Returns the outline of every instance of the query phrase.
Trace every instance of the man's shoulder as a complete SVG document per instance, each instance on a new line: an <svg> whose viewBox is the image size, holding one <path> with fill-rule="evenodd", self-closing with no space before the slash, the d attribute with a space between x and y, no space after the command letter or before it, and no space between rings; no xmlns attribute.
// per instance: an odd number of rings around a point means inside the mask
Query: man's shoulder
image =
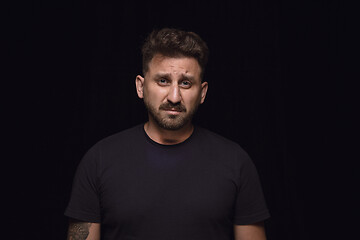
<svg viewBox="0 0 360 240"><path fill-rule="evenodd" d="M124 130L123 130L104 138L96 143L95 145L103 147L111 147L113 146L118 148L120 146L125 146L129 144L132 144L139 141L139 138L143 137L143 124L140 124Z"/></svg>
<svg viewBox="0 0 360 240"><path fill-rule="evenodd" d="M200 137L202 142L207 145L216 148L228 149L229 150L243 151L242 147L236 142L225 137L215 132L201 127L197 127L198 134Z"/></svg>
<svg viewBox="0 0 360 240"><path fill-rule="evenodd" d="M199 145L203 153L206 153L207 158L229 164L232 166L239 166L250 161L251 161L248 154L238 143L210 130L202 128L198 128L198 136L199 136L197 145Z"/></svg>

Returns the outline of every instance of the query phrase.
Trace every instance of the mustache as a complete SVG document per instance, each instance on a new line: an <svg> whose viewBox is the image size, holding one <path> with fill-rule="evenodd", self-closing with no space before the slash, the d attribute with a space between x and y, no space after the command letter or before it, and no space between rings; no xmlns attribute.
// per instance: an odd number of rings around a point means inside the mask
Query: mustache
<svg viewBox="0 0 360 240"><path fill-rule="evenodd" d="M178 104L173 104L169 102L165 103L164 103L159 106L159 109L162 110L172 110L182 112L186 112L186 107L180 103Z"/></svg>

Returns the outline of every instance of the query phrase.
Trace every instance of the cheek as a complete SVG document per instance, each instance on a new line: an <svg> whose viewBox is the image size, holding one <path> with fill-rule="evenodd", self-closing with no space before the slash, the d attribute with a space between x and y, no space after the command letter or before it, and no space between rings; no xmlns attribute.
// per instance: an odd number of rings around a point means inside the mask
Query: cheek
<svg viewBox="0 0 360 240"><path fill-rule="evenodd" d="M201 99L201 94L200 94L197 92L191 92L193 93L184 94L183 97L185 105L190 106L196 105L200 103Z"/></svg>
<svg viewBox="0 0 360 240"><path fill-rule="evenodd" d="M163 101L167 94L166 89L158 88L154 88L147 86L144 91L145 96L151 103L156 104Z"/></svg>

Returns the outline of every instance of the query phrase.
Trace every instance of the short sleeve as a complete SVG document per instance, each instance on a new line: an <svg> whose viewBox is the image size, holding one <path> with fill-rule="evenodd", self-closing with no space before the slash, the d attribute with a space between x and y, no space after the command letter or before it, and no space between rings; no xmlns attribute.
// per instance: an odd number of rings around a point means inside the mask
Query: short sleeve
<svg viewBox="0 0 360 240"><path fill-rule="evenodd" d="M250 224L262 221L270 217L264 197L261 185L257 171L255 166L249 157L245 152L241 154L242 163L240 167L240 174L238 177L238 190L236 200L235 213L234 220L234 224L239 225L243 225Z"/></svg>
<svg viewBox="0 0 360 240"><path fill-rule="evenodd" d="M101 218L100 212L100 208L98 190L98 164L100 156L99 148L96 145L88 151L83 158L80 163L76 171L73 183L72 190L69 203L66 209L64 214L69 217L79 220L89 222L100 222Z"/></svg>

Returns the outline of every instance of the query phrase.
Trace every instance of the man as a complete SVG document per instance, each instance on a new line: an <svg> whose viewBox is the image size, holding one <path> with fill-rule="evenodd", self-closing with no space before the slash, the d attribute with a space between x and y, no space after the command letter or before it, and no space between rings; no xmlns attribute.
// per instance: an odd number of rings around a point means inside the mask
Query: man
<svg viewBox="0 0 360 240"><path fill-rule="evenodd" d="M136 90L139 98L143 99L148 112L149 119L146 123L111 136L99 142L87 152L79 166L75 178L70 202L65 213L70 219L68 239L157 240L251 240L266 240L263 222L269 215L263 196L256 169L246 153L236 144L216 134L194 125L191 120L198 106L204 102L208 88L208 83L202 80L208 54L206 43L195 33L172 29L163 29L158 31L153 31L147 39L142 49L143 57L143 76L136 76Z"/></svg>

